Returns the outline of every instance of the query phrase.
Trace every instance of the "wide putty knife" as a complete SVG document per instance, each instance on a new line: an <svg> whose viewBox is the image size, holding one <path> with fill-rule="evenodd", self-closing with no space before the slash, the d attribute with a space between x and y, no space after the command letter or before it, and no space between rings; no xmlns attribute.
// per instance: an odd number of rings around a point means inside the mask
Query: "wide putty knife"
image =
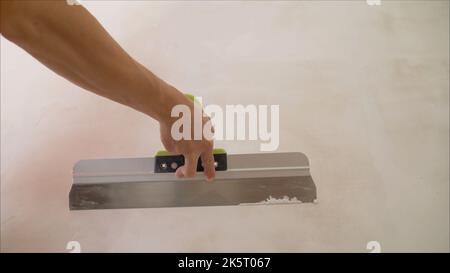
<svg viewBox="0 0 450 273"><path fill-rule="evenodd" d="M272 153L238 154L228 155L222 150L216 150L216 179L212 182L207 182L201 172L193 178L176 178L172 170L162 171L157 168L164 168L178 167L171 164L170 158L160 158L168 155L160 154L155 157L141 158L82 160L75 164L73 171L73 183L69 197L70 210L105 209L177 207L265 204L312 202L316 201L316 187L310 175L308 158L303 154L298 152L286 153ZM226 169L221 171L222 165L226 159Z"/></svg>

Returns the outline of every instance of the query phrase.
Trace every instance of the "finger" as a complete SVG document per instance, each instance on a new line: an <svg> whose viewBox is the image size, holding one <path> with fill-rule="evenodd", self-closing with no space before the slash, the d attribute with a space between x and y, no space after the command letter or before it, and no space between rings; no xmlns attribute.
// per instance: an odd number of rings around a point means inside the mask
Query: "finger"
<svg viewBox="0 0 450 273"><path fill-rule="evenodd" d="M215 177L215 172L214 159L213 154L211 149L210 151L206 152L201 155L201 158L204 170L204 174L206 177L208 181L212 181Z"/></svg>
<svg viewBox="0 0 450 273"><path fill-rule="evenodd" d="M181 168L183 167L181 166L182 167L177 168L175 173L176 177L181 178L185 177L184 176Z"/></svg>
<svg viewBox="0 0 450 273"><path fill-rule="evenodd" d="M177 173L179 170L183 176L181 177L191 177L195 176L196 172L199 155L200 154L186 154L188 155L184 155L184 165L179 168L178 167Z"/></svg>

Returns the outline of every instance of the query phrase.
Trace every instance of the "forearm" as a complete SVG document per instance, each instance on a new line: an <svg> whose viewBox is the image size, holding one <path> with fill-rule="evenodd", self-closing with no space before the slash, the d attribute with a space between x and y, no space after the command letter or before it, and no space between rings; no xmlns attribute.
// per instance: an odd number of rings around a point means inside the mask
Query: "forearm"
<svg viewBox="0 0 450 273"><path fill-rule="evenodd" d="M133 108L151 116L160 121L170 115L170 109L180 95L178 91L157 77L134 60L122 49L88 11L81 6L68 6L65 1L18 1L14 2L8 1L6 4L2 3L2 34L28 52L41 62L57 73L76 84L92 92Z"/></svg>

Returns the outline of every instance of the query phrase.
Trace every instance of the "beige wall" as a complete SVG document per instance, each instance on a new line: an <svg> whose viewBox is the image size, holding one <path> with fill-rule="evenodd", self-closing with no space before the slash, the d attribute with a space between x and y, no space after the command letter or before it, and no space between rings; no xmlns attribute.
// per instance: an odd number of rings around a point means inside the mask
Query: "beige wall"
<svg viewBox="0 0 450 273"><path fill-rule="evenodd" d="M314 205L296 205L123 210L68 212L68 201L72 165L79 159L94 158L151 156L160 146L156 123L141 114L86 92L57 76L14 45L1 37L1 251L65 251L67 241L79 240L83 251L365 251L367 241L379 240L383 251L449 251L449 1L382 1L382 6L368 6L364 1L216 2L84 1L86 6L127 51L156 73L182 90L203 96L206 102L221 104L280 104L280 151L302 151L310 157L312 173L318 187L319 203ZM259 142L223 142L216 144L232 153L258 152Z"/></svg>

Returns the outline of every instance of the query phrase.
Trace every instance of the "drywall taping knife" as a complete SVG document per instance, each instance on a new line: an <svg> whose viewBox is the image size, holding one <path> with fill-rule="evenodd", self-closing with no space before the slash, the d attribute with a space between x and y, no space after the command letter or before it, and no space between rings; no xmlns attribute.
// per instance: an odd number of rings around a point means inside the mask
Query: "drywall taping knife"
<svg viewBox="0 0 450 273"><path fill-rule="evenodd" d="M216 173L216 179L212 182L206 182L201 172L192 178L176 178L173 172L160 172L154 167L159 165L155 162L163 162L161 156L141 158L82 160L76 163L73 170L73 182L69 197L70 210L103 209L176 207L209 206L312 202L316 199L316 187L310 175L308 160L303 153L273 153L235 154L226 156L227 169Z"/></svg>

